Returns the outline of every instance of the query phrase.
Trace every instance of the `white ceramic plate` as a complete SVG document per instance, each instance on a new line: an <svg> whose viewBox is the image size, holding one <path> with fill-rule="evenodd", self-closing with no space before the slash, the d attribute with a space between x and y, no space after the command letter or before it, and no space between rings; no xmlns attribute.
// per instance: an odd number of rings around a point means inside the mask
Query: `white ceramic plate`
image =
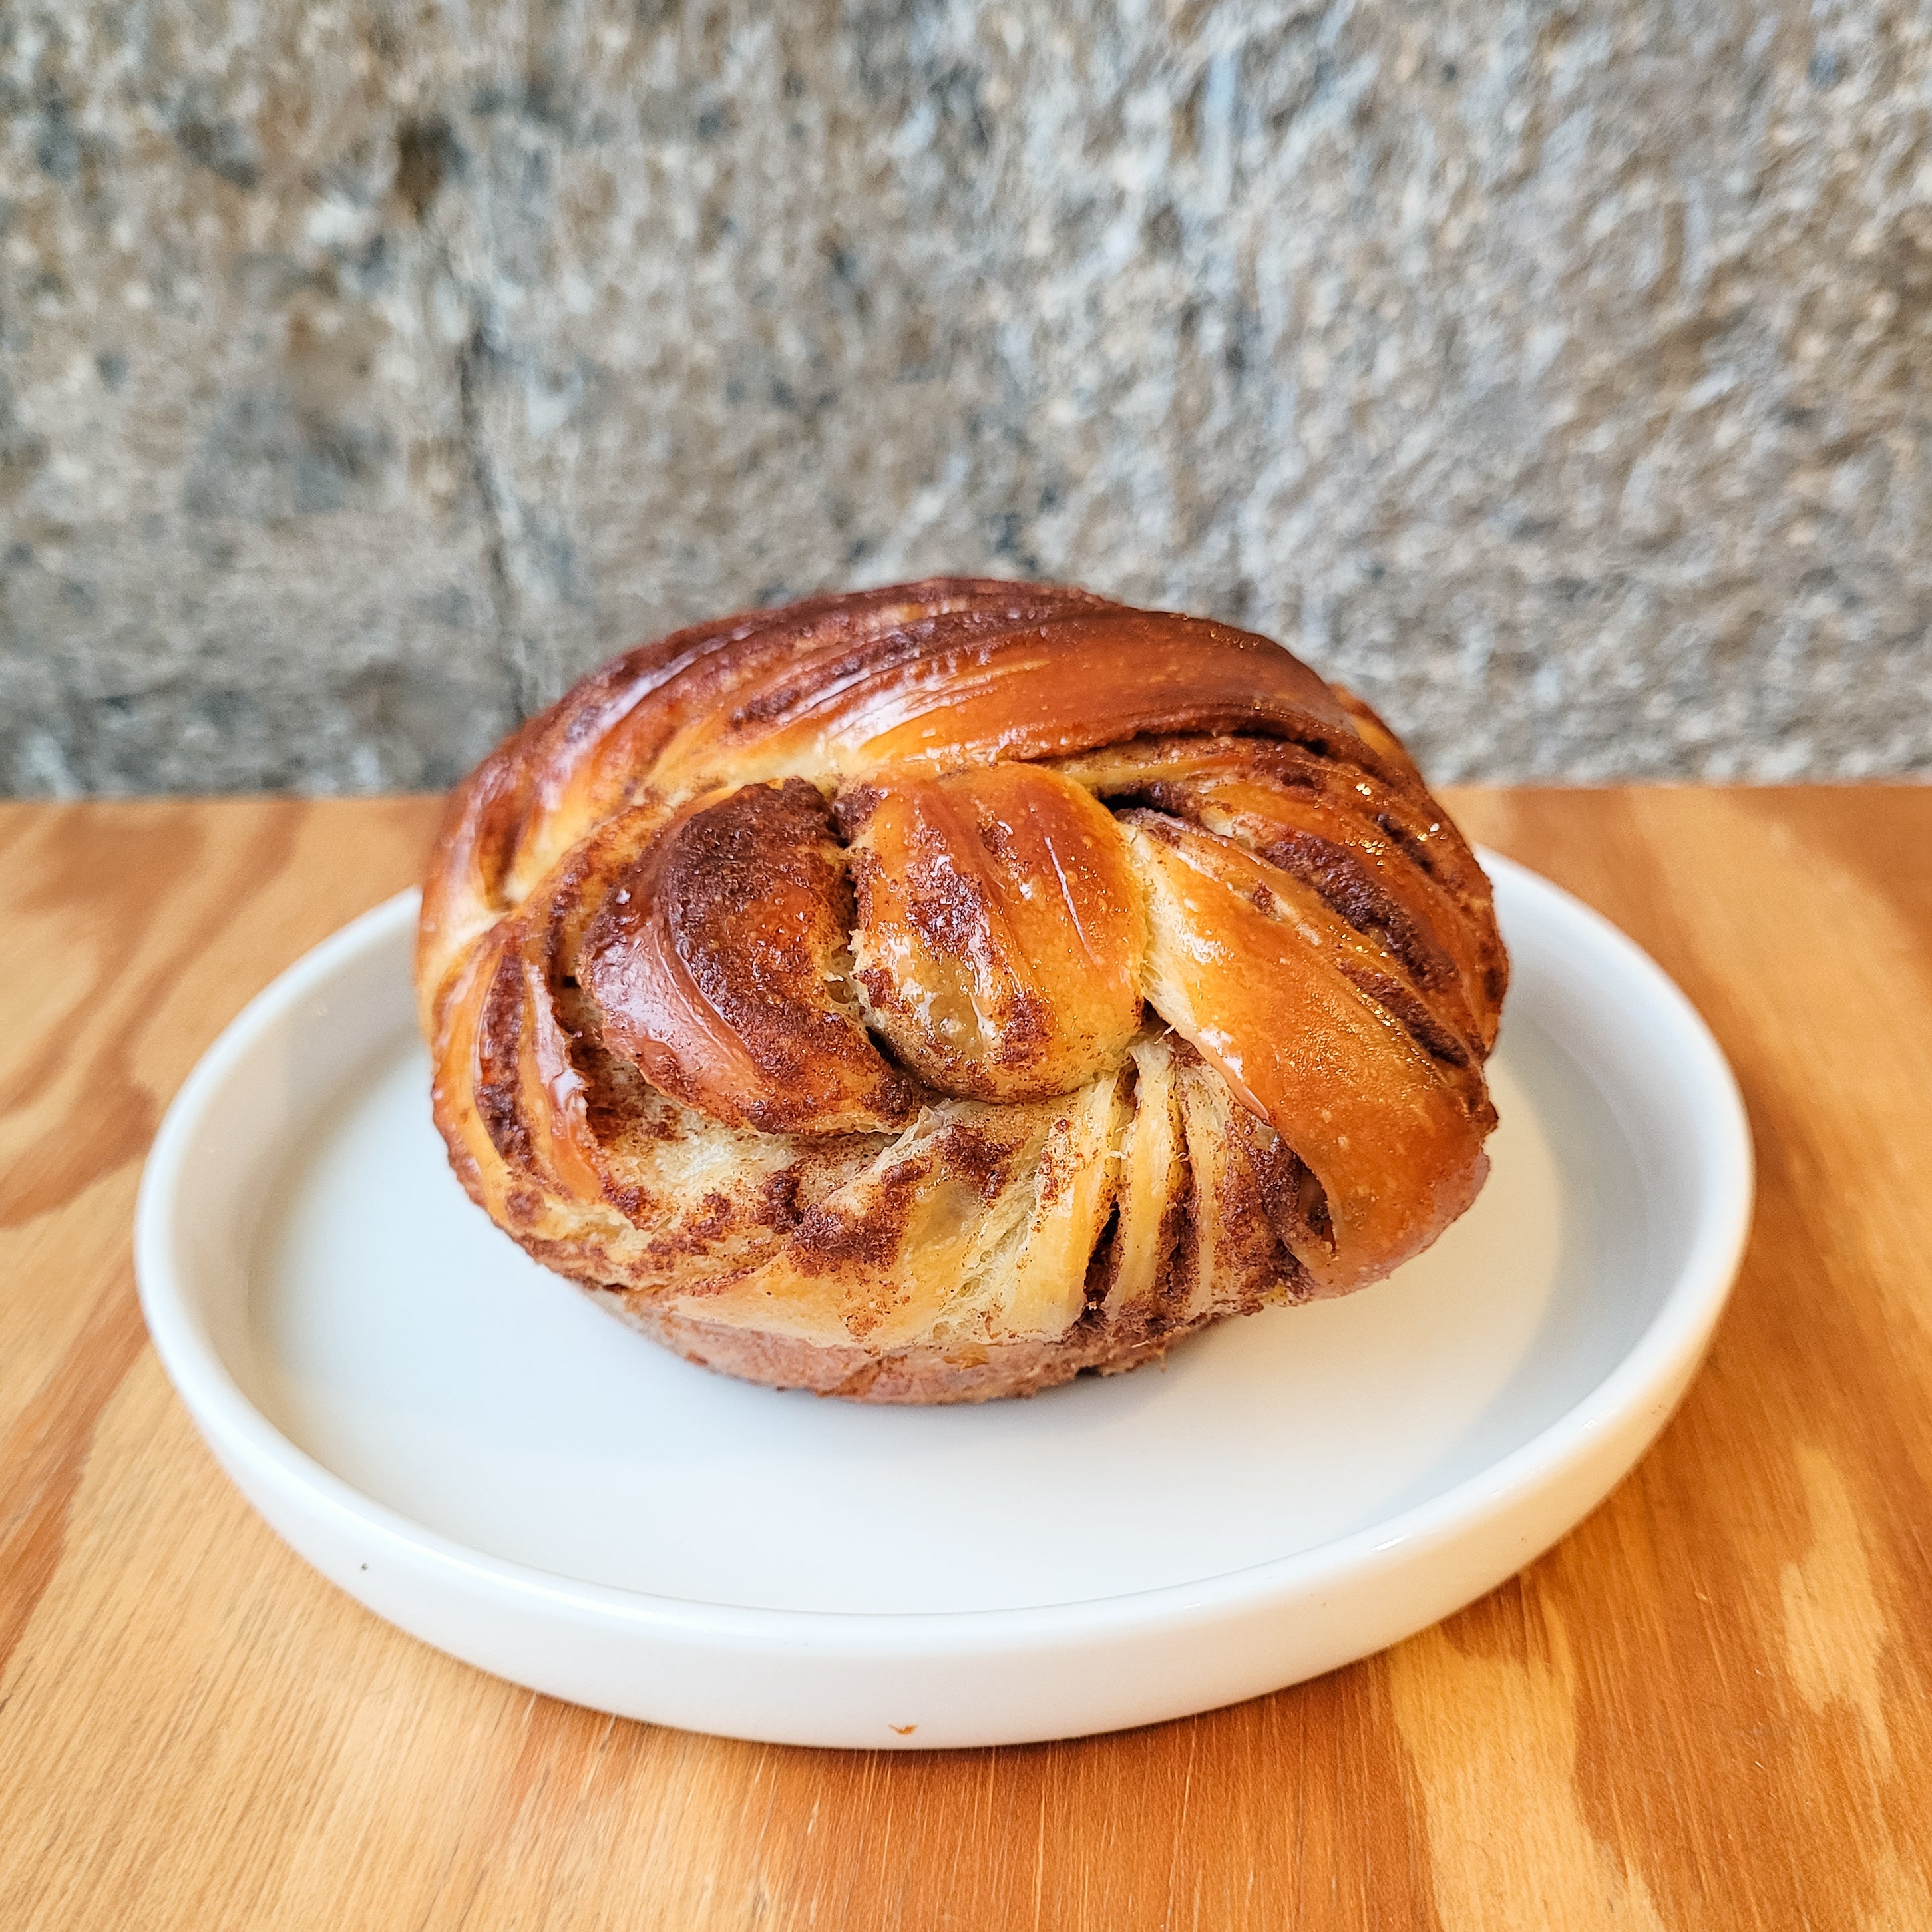
<svg viewBox="0 0 1932 1932"><path fill-rule="evenodd" d="M1515 976L1495 1070L1494 1172L1477 1206L1418 1262L1353 1298L1224 1324L1142 1372L979 1408L872 1409L740 1384L689 1365L622 1328L527 1258L460 1194L428 1115L428 1066L410 1018L413 893L379 907L308 955L253 1002L208 1053L170 1109L144 1176L136 1241L142 1304L159 1354L213 1451L260 1513L312 1564L377 1613L455 1656L549 1694L632 1717L775 1742L914 1747L1024 1742L1162 1720L1276 1688L1378 1649L1471 1600L1534 1558L1596 1504L1652 1440L1688 1383L1730 1286L1750 1216L1752 1156L1735 1082L1702 1022L1658 968L1601 919L1532 874L1490 856Z"/></svg>

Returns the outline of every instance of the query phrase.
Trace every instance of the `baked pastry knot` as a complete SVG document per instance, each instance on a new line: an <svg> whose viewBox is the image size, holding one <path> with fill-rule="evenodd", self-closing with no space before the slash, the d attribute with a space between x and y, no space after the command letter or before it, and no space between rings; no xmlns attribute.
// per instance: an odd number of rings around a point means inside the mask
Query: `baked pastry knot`
<svg viewBox="0 0 1932 1932"><path fill-rule="evenodd" d="M465 1189L526 1250L689 1359L752 1379L879 1402L976 1400L1133 1366L1218 1317L1362 1287L1424 1248L1475 1198L1494 1115L1484 1080L1508 973L1486 878L1396 740L1370 710L1269 640L1210 622L1127 608L1070 588L940 578L730 617L640 647L589 677L488 758L452 797L426 880L416 964L422 1024L433 1048L434 1115Z"/></svg>

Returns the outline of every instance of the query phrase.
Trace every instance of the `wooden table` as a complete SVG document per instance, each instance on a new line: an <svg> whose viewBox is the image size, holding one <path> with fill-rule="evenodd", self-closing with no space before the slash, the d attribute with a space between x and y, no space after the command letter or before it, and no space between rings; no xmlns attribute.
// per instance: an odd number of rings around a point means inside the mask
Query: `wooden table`
<svg viewBox="0 0 1932 1932"><path fill-rule="evenodd" d="M414 876L436 807L428 800L0 806L0 1927L160 1928L1932 1928L1932 792L1870 790L1472 793L1454 800L1472 830L1599 905L1658 956L1706 1012L1739 1071L1759 1142L1761 1199L1745 1272L1707 1367L1658 1447L1607 1504L1531 1570L1436 1630L1328 1678L1191 1721L1093 1740L997 1751L889 1756L758 1748L622 1723L532 1696L432 1653L340 1597L279 1545L213 1466L146 1343L131 1280L128 1228L140 1161L168 1096L242 1001L309 944Z"/></svg>

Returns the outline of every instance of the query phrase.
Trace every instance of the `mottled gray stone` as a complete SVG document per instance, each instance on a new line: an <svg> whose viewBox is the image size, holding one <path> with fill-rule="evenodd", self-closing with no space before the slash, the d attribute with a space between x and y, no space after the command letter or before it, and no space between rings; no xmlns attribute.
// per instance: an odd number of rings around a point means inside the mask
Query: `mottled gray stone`
<svg viewBox="0 0 1932 1932"><path fill-rule="evenodd" d="M1901 0L1800 11L1726 4L380 4L380 0L17 0L0 10L0 784L22 792L440 784L578 673L632 639L720 609L946 568L1050 576L1228 618L1280 635L1384 708L1438 776L1841 776L1932 770L1932 590L1921 567L1932 498L1932 20Z"/></svg>

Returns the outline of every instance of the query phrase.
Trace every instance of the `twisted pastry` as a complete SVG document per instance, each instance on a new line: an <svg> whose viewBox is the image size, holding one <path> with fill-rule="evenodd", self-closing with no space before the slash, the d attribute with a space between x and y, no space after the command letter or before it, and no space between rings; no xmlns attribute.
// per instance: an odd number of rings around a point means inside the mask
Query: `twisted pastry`
<svg viewBox="0 0 1932 1932"><path fill-rule="evenodd" d="M942 578L728 618L635 650L586 679L488 758L452 798L425 884L416 968L422 1022L434 1057L434 1115L465 1189L525 1249L690 1359L754 1380L878 1401L938 1402L1030 1392L1088 1369L1127 1369L1219 1316L1361 1287L1424 1248L1474 1198L1493 1117L1484 1078L1508 974L1486 878L1396 741L1370 710L1270 641L1210 622L1129 608L1071 588Z"/></svg>

